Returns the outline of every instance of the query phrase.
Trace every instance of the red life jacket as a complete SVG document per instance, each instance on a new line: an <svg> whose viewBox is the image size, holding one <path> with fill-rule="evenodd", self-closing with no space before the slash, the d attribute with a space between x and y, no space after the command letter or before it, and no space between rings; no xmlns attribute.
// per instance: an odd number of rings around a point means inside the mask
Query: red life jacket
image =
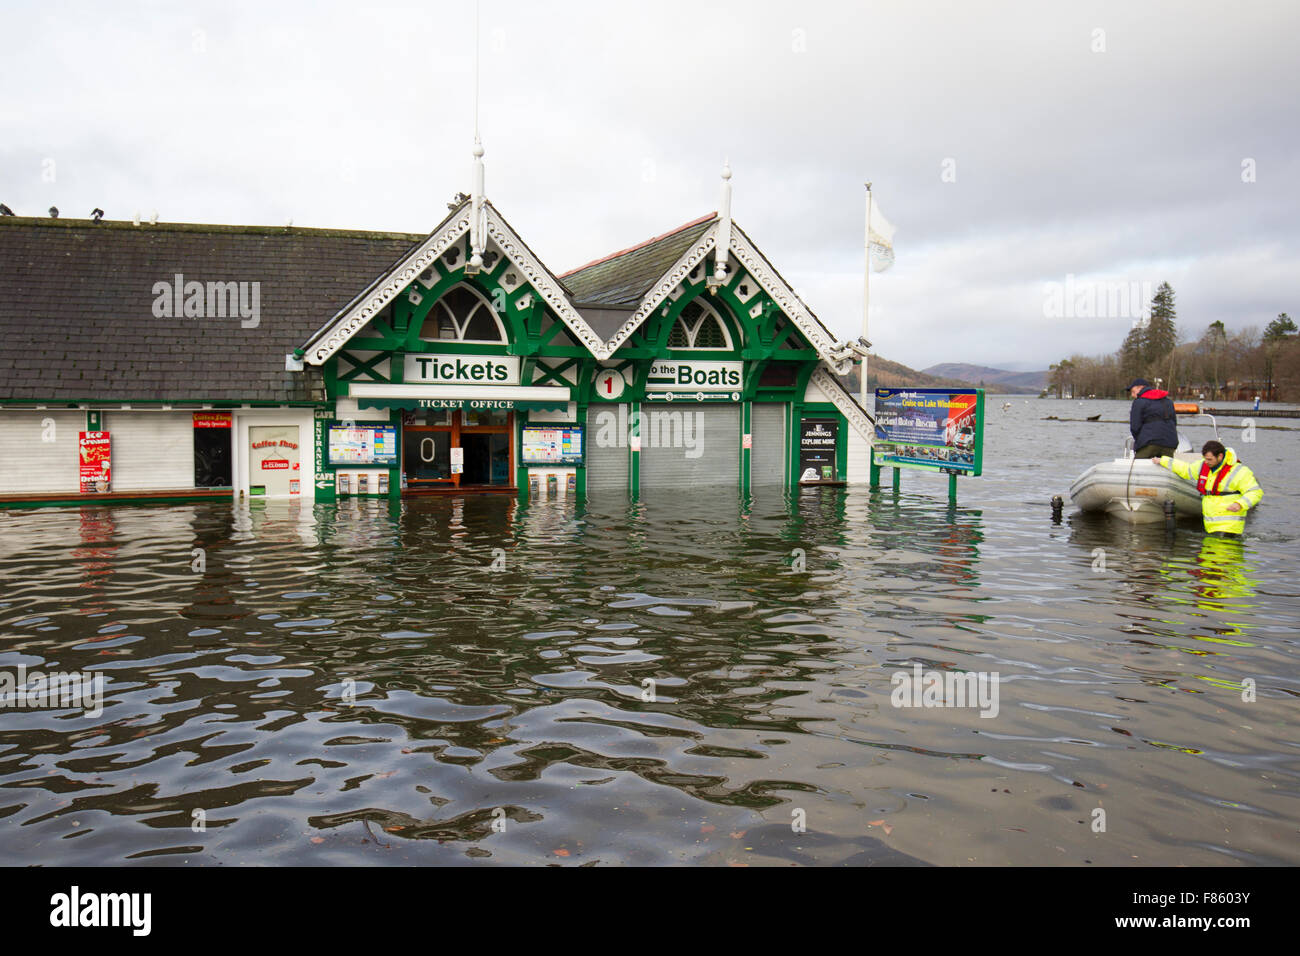
<svg viewBox="0 0 1300 956"><path fill-rule="evenodd" d="M1226 456L1224 462L1220 465L1218 473L1214 478L1212 485L1207 490L1207 483L1212 472L1210 462L1203 461L1200 470L1197 483L1197 490L1202 495L1218 495L1228 492L1221 492L1220 488L1224 480L1234 468L1228 466Z"/></svg>
<svg viewBox="0 0 1300 956"><path fill-rule="evenodd" d="M1157 400L1167 397L1169 393L1164 390L1152 389L1148 389L1141 392L1138 396L1140 398L1147 398Z"/></svg>

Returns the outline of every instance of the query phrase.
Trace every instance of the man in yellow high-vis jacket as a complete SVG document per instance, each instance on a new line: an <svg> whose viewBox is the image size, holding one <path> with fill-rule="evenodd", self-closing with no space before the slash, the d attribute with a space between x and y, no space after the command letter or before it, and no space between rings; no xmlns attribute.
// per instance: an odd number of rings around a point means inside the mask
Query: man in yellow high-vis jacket
<svg viewBox="0 0 1300 956"><path fill-rule="evenodd" d="M1216 440L1209 440L1202 448L1203 460L1198 470L1190 463L1166 456L1157 459L1157 464L1167 468L1180 477L1195 484L1202 497L1202 512L1205 531L1243 534L1246 512L1262 500L1263 492L1252 471L1239 460L1232 449L1228 449Z"/></svg>

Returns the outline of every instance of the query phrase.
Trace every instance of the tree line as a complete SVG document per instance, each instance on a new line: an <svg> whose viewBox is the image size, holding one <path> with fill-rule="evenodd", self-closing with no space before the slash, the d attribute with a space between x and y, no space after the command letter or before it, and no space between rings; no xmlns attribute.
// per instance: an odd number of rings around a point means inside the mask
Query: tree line
<svg viewBox="0 0 1300 956"><path fill-rule="evenodd" d="M1264 401L1300 402L1300 330L1286 312L1280 313L1262 332L1254 326L1229 334L1222 321L1214 321L1199 335L1190 334L1177 325L1174 289L1163 281L1153 296L1149 317L1133 326L1115 353L1091 357L1076 354L1050 366L1049 383L1043 394L1063 398L1126 398L1125 386L1136 377L1146 378L1180 399L1232 401L1251 400L1257 395Z"/></svg>

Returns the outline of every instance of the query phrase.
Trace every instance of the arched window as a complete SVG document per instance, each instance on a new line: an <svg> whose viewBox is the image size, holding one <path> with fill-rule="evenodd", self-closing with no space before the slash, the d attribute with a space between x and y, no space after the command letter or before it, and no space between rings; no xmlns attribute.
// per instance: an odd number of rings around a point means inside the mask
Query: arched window
<svg viewBox="0 0 1300 956"><path fill-rule="evenodd" d="M670 332L667 345L671 349L692 349L722 351L731 351L734 347L727 325L711 306L697 298L686 305Z"/></svg>
<svg viewBox="0 0 1300 956"><path fill-rule="evenodd" d="M507 339L505 330L491 303L476 290L466 284L458 284L447 291L434 305L425 319L420 338L431 340L494 343L505 343Z"/></svg>

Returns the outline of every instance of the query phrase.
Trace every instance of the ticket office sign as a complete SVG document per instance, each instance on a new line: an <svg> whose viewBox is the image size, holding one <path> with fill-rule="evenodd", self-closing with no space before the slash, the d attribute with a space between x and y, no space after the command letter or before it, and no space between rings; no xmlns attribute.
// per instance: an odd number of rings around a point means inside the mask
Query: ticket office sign
<svg viewBox="0 0 1300 956"><path fill-rule="evenodd" d="M876 425L872 451L874 464L907 467L977 476L982 474L983 452L984 390L920 389L880 389L875 392Z"/></svg>
<svg viewBox="0 0 1300 956"><path fill-rule="evenodd" d="M81 493L101 493L109 491L111 487L111 437L109 432L84 432L79 432L79 485Z"/></svg>

